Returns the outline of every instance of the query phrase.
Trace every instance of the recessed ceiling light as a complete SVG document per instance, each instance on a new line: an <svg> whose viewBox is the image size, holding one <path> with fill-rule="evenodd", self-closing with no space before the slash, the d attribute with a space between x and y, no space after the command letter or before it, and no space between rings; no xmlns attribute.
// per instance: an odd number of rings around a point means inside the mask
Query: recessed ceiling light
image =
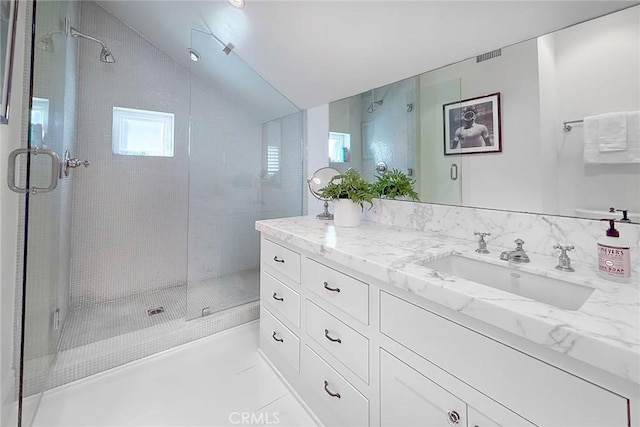
<svg viewBox="0 0 640 427"><path fill-rule="evenodd" d="M200 54L196 51L192 49L188 49L189 51L191 61L196 62L200 59Z"/></svg>
<svg viewBox="0 0 640 427"><path fill-rule="evenodd" d="M245 3L245 1L243 0L228 0L231 5L236 8L241 9L244 7Z"/></svg>

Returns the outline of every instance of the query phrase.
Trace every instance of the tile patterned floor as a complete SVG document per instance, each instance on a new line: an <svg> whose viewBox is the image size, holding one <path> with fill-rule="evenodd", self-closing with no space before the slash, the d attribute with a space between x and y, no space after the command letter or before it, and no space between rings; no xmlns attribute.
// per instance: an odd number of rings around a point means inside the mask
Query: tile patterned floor
<svg viewBox="0 0 640 427"><path fill-rule="evenodd" d="M46 392L40 406L32 427L69 427L198 426L269 425L300 427L315 426L314 422L257 352L259 327L256 321L120 367ZM243 413L253 418L253 422L241 424Z"/></svg>
<svg viewBox="0 0 640 427"><path fill-rule="evenodd" d="M186 317L186 320L201 317L205 308L209 314L259 300L259 270L256 268L205 281L191 283L187 286L174 287L120 299L105 303L71 310L65 323L60 343L59 350L65 350L104 340L128 333ZM152 316L147 316L147 309L163 306L165 312Z"/></svg>

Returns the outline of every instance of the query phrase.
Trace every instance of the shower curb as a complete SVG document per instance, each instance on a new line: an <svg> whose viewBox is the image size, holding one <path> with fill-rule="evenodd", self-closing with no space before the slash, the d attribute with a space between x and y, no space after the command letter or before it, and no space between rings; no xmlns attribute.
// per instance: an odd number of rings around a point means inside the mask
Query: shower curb
<svg viewBox="0 0 640 427"><path fill-rule="evenodd" d="M183 319L174 320L166 323L114 337L101 341L59 352L54 368L47 385L47 390L114 368L225 330L251 322L259 318L260 303L257 301L204 317L187 321ZM36 384L25 384L25 394L29 395L43 390Z"/></svg>

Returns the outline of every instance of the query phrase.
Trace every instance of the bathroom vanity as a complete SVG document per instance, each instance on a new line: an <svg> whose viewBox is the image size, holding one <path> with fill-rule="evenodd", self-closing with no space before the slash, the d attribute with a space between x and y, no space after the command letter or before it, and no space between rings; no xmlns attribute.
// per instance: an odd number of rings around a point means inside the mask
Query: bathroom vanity
<svg viewBox="0 0 640 427"><path fill-rule="evenodd" d="M637 284L622 285L598 279L592 267L575 260L576 272L571 275L553 269L556 256L533 253L531 263L518 265L499 260L501 249L489 243L490 254L476 254L474 236L463 239L442 234L365 221L360 227L347 229L309 217L257 221L256 227L261 233L261 302L260 349L268 361L323 425L345 426L563 426L640 426L638 403L640 399L639 293ZM463 273L486 265L490 275L510 274L517 288L521 276L528 275L563 288L564 296L548 299L546 293L518 295L519 289L507 291L441 271L451 267L450 261L436 262L454 256L471 262L471 267L463 267Z"/></svg>

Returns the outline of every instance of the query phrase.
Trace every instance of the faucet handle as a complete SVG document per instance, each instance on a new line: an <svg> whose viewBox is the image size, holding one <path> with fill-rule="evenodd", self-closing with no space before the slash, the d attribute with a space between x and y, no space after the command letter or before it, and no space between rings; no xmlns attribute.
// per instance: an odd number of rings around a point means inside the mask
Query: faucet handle
<svg viewBox="0 0 640 427"><path fill-rule="evenodd" d="M519 238L513 241L516 245L516 250L521 250L523 249L522 246L526 242Z"/></svg>
<svg viewBox="0 0 640 427"><path fill-rule="evenodd" d="M484 239L485 236L489 236L492 234L488 232L480 232L476 231L475 230L474 235L480 236L479 240L478 241L478 247L475 251L478 253L485 253L483 254L489 253L486 242Z"/></svg>
<svg viewBox="0 0 640 427"><path fill-rule="evenodd" d="M622 219L619 219L619 222L623 222L628 223L626 222L631 222L628 217L628 210L626 209L616 209L617 212L622 212Z"/></svg>
<svg viewBox="0 0 640 427"><path fill-rule="evenodd" d="M571 272L575 271L573 267L571 267L571 261L568 255L567 256L567 252L576 248L572 245L561 245L558 243L553 246L554 249L561 249L561 254L559 255L558 264L555 268L562 271Z"/></svg>
<svg viewBox="0 0 640 427"><path fill-rule="evenodd" d="M566 256L566 252L572 250L576 249L575 248L573 245L569 245L563 246L558 243L553 246L553 249L559 249L562 251L561 256Z"/></svg>

